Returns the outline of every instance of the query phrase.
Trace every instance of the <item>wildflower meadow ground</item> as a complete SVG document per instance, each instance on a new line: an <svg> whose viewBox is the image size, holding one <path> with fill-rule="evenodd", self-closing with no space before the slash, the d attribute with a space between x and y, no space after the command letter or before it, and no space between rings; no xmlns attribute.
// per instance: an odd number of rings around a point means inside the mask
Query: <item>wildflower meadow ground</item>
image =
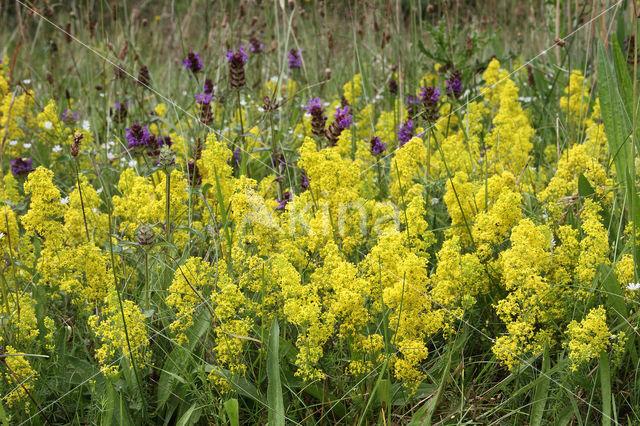
<svg viewBox="0 0 640 426"><path fill-rule="evenodd" d="M84 1L0 0L0 252L0 421L2 425L111 424L187 425L304 424L394 425L451 424L640 424L640 254L639 95L638 2L623 0L568 1L286 0Z"/></svg>

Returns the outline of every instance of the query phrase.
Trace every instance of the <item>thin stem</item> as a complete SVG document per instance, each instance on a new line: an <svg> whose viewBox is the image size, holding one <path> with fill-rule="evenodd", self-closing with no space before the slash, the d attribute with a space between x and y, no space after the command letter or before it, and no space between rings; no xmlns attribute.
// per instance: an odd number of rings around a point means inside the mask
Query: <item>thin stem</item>
<svg viewBox="0 0 640 426"><path fill-rule="evenodd" d="M79 169L77 157L75 157L74 160L76 171L77 184L81 203L82 212L87 240L88 244L89 243L91 242L89 234L87 221L85 209L83 199L80 179L79 178Z"/></svg>

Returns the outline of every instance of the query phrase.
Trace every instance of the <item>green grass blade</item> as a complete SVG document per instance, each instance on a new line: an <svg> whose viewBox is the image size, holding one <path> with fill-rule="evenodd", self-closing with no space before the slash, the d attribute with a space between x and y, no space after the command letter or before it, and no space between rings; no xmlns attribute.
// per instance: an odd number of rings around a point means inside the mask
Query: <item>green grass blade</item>
<svg viewBox="0 0 640 426"><path fill-rule="evenodd" d="M269 425L285 425L285 420L284 407L282 389L280 377L279 352L279 325L277 319L274 319L270 331L269 342L267 356L267 368L268 384L267 395L269 418Z"/></svg>
<svg viewBox="0 0 640 426"><path fill-rule="evenodd" d="M610 367L608 354L605 350L600 354L599 368L601 384L602 402L602 425L607 426L611 425L612 416L611 405L612 399Z"/></svg>
<svg viewBox="0 0 640 426"><path fill-rule="evenodd" d="M625 172L628 168L631 150L629 148L628 139L631 132L631 124L627 115L620 112L624 110L624 105L617 88L617 83L612 70L611 64L601 41L598 44L597 60L598 80L598 96L600 101L602 118L604 123L605 131L609 145L609 149L614 161L616 167L618 183L622 186L626 188L626 174Z"/></svg>

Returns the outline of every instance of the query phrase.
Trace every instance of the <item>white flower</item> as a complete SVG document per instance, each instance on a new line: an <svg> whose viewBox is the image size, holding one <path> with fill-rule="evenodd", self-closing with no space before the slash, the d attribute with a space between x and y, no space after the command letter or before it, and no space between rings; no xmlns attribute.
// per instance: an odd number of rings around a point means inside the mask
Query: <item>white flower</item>
<svg viewBox="0 0 640 426"><path fill-rule="evenodd" d="M31 143L24 143L23 146L24 148L28 149L32 146Z"/></svg>
<svg viewBox="0 0 640 426"><path fill-rule="evenodd" d="M10 142L9 140L9 145L13 146L17 145L18 141L16 140L11 140Z"/></svg>
<svg viewBox="0 0 640 426"><path fill-rule="evenodd" d="M63 199L62 197L60 201L61 203L62 204L68 204L69 202L69 198L67 197L63 197Z"/></svg>
<svg viewBox="0 0 640 426"><path fill-rule="evenodd" d="M52 149L53 152L56 153L62 151L62 147L59 145L55 145Z"/></svg>
<svg viewBox="0 0 640 426"><path fill-rule="evenodd" d="M0 233L0 239L2 239L5 235L5 233Z"/></svg>
<svg viewBox="0 0 640 426"><path fill-rule="evenodd" d="M90 122L88 120L84 120L82 123L82 127L85 131L89 131L90 129Z"/></svg>
<svg viewBox="0 0 640 426"><path fill-rule="evenodd" d="M53 127L53 123L50 121L45 121L44 126L45 129L47 130L51 130Z"/></svg>
<svg viewBox="0 0 640 426"><path fill-rule="evenodd" d="M135 168L137 164L136 160L135 159L131 159L128 163L128 167L133 168Z"/></svg>
<svg viewBox="0 0 640 426"><path fill-rule="evenodd" d="M639 290L640 288L640 283L629 283L626 288L629 290L634 291Z"/></svg>
<svg viewBox="0 0 640 426"><path fill-rule="evenodd" d="M30 79L27 79L23 80L23 82L26 86L27 85L31 83L31 80Z"/></svg>
<svg viewBox="0 0 640 426"><path fill-rule="evenodd" d="M439 202L439 198L435 197L430 199L430 205L433 206L437 205Z"/></svg>
<svg viewBox="0 0 640 426"><path fill-rule="evenodd" d="M104 97L106 95L103 93L99 93L100 98L101 97Z"/></svg>
<svg viewBox="0 0 640 426"><path fill-rule="evenodd" d="M103 189L102 187L98 189L97 188L96 193L100 194L103 190Z"/></svg>

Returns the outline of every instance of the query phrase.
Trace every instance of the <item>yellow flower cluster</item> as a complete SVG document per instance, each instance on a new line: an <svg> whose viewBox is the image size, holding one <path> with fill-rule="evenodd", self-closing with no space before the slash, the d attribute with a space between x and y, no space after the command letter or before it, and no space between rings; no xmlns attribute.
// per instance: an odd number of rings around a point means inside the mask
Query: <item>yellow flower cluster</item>
<svg viewBox="0 0 640 426"><path fill-rule="evenodd" d="M101 371L107 376L114 376L119 370L119 360L127 360L128 365L135 363L138 369L144 369L150 361L150 355L148 351L149 341L147 330L146 319L138 306L132 300L121 300L121 306L118 298L118 294L111 285L105 300L105 306L101 315L93 315L89 317L88 324L102 344L95 352L95 357L101 365Z"/></svg>
<svg viewBox="0 0 640 426"><path fill-rule="evenodd" d="M591 309L584 319L578 323L575 319L567 326L567 334L569 341L567 345L569 352L570 367L572 371L577 371L580 366L599 356L605 351L611 348L618 351L626 340L623 332L614 338L607 325L606 320L606 310L601 306L598 307Z"/></svg>

